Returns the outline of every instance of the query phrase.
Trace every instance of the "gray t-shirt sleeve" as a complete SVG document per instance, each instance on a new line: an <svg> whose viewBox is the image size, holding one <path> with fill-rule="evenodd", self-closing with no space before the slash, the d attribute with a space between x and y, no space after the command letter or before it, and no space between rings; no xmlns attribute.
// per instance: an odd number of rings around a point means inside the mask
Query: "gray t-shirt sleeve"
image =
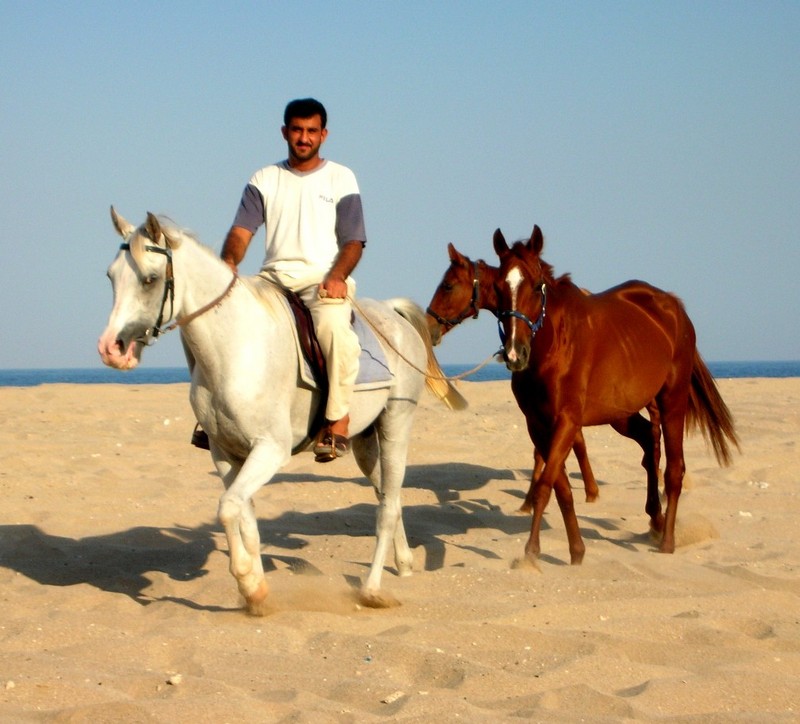
<svg viewBox="0 0 800 724"><path fill-rule="evenodd" d="M342 245L350 241L362 241L362 246L366 244L366 236L361 197L359 193L343 196L338 203L336 209L336 235L338 244Z"/></svg>
<svg viewBox="0 0 800 724"><path fill-rule="evenodd" d="M263 198L259 190L252 184L248 184L244 190L232 225L244 228L254 234L265 221L265 212Z"/></svg>

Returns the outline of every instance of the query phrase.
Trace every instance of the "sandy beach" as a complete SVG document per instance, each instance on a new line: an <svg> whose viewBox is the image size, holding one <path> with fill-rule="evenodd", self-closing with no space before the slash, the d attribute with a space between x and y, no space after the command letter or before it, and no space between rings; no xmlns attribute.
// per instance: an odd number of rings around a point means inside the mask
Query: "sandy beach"
<svg viewBox="0 0 800 724"><path fill-rule="evenodd" d="M653 720L711 722L796 721L800 718L800 453L800 378L719 380L720 389L735 417L743 448L730 468L719 468L699 433L686 440L687 476L678 514L676 554L659 555L649 536L639 449L604 426L585 430L590 459L600 486L600 500L586 504L575 458L567 462L587 551L582 566L570 566L563 524L554 500L546 514L539 570L513 568L527 537L529 518L518 514L532 468L532 449L507 382L460 383L470 409L452 413L427 393L418 411L404 490L404 520L415 557L413 577L398 578L389 560L382 584L403 605L385 610L359 609L350 593L365 574L373 551L374 494L351 458L320 466L309 453L298 456L255 498L273 613L260 619L243 614L215 510L221 489L208 453L188 445L193 425L187 385L56 385L0 389L2 464L0 471L0 720L10 722L232 722L493 721L519 719L547 722Z"/></svg>

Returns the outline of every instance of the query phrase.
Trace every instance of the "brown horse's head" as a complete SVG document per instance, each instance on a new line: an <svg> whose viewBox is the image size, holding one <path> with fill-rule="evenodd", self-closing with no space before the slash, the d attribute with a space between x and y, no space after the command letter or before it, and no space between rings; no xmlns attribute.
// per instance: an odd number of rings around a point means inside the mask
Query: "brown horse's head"
<svg viewBox="0 0 800 724"><path fill-rule="evenodd" d="M536 225L529 240L515 242L510 248L499 228L495 231L493 239L494 248L500 260L495 286L497 297L497 312L499 328L506 365L513 372L525 370L530 362L531 343L544 322L546 310L546 286L552 283L551 267L541 260L540 253L543 247L543 237L541 229Z"/></svg>
<svg viewBox="0 0 800 724"><path fill-rule="evenodd" d="M434 294L427 309L427 319L433 343L437 345L448 331L468 318L478 317L479 303L477 265L466 256L457 251L451 242L448 247L450 264Z"/></svg>

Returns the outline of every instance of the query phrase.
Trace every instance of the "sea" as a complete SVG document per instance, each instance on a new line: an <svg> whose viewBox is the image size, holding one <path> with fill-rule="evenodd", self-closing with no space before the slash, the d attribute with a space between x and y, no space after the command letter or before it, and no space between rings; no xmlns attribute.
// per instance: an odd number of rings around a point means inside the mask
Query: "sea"
<svg viewBox="0 0 800 724"><path fill-rule="evenodd" d="M0 387L26 387L57 383L80 384L163 384L186 383L190 380L188 370L182 367L152 367L142 366L130 371L123 372L99 365L91 368L23 369L0 369ZM727 361L723 362L707 362L710 371L716 379L737 378L777 378L800 377L800 361ZM492 362L462 379L474 382L510 380L510 373L503 364ZM442 364L443 371L449 376L458 376L475 368L477 364Z"/></svg>

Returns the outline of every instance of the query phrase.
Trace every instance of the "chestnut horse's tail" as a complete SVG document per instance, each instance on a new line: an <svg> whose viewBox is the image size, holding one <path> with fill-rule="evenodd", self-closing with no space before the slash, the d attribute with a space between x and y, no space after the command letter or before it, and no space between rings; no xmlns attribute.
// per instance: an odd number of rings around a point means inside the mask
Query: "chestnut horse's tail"
<svg viewBox="0 0 800 724"><path fill-rule="evenodd" d="M687 416L687 429L691 431L695 426L699 427L705 439L711 444L716 458L720 465L728 465L732 462L729 441L740 451L739 442L732 415L720 394L714 379L699 353L695 349Z"/></svg>

